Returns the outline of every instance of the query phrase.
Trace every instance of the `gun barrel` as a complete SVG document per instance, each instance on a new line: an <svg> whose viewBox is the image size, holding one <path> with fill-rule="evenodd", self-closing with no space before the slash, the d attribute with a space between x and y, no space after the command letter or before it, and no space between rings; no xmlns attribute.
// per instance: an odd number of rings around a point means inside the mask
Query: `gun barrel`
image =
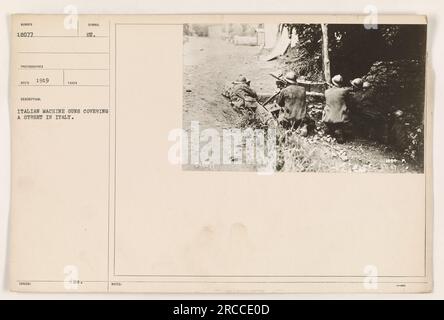
<svg viewBox="0 0 444 320"><path fill-rule="evenodd" d="M274 75L276 74L270 73L268 74L277 80L282 81L283 81L285 80L281 77Z"/></svg>
<svg viewBox="0 0 444 320"><path fill-rule="evenodd" d="M264 106L271 102L280 92L279 90L278 92L273 95L265 101L262 105L263 106Z"/></svg>

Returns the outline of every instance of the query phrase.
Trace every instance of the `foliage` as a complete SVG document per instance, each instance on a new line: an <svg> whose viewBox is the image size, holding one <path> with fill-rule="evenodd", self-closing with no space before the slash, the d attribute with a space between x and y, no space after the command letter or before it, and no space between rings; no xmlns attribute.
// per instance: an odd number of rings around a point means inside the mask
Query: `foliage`
<svg viewBox="0 0 444 320"><path fill-rule="evenodd" d="M373 108L386 115L386 120L389 127L389 131L390 145L402 152L406 158L412 160L419 165L423 165L424 130L423 117L425 93L425 67L423 63L417 60L398 60L396 61L379 61L373 64L370 70L364 78L372 84L372 98L374 102Z"/></svg>
<svg viewBox="0 0 444 320"><path fill-rule="evenodd" d="M340 24L328 24L329 42L329 50L332 75L340 73L347 82L356 77L361 77L368 72L373 63L377 61L409 59L414 59L419 60L425 58L426 34L426 27L417 25L379 25L377 29L367 29L364 25L358 24L354 25ZM321 49L322 43L322 34L320 24L284 24L283 27L288 29L290 35L295 28L299 41L299 48L300 52L311 57L315 61L322 61Z"/></svg>
<svg viewBox="0 0 444 320"><path fill-rule="evenodd" d="M285 58L283 69L284 72L292 71L296 71L297 74L313 81L323 81L324 78L322 68L322 58L320 54L312 54L303 46L297 44L294 48L290 48L287 52Z"/></svg>
<svg viewBox="0 0 444 320"><path fill-rule="evenodd" d="M389 145L402 152L405 157L416 162L419 166L423 166L423 115L425 92L424 82L425 76L426 38L426 26L418 25L378 25L376 29L368 29L363 25L329 24L328 29L329 41L328 45L332 75L341 74L346 83L357 77L362 77L371 83L372 87L373 102L371 113L375 112L381 115L387 130ZM323 79L322 66L322 34L320 25L306 24L284 24L290 34L295 28L299 42L294 51L290 51L287 55L285 63L293 70L313 81Z"/></svg>
<svg viewBox="0 0 444 320"><path fill-rule="evenodd" d="M192 33L200 37L204 37L208 36L208 32L209 26L205 24L192 24L191 27Z"/></svg>
<svg viewBox="0 0 444 320"><path fill-rule="evenodd" d="M192 34L192 28L190 24L184 24L183 27L183 34L186 36L191 36Z"/></svg>

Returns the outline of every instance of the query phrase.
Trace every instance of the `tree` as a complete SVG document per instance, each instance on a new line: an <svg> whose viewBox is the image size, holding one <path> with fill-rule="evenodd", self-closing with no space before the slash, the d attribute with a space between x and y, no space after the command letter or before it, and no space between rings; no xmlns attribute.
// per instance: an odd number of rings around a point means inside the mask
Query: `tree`
<svg viewBox="0 0 444 320"><path fill-rule="evenodd" d="M328 28L327 24L321 24L322 36L322 50L323 64L323 68L325 80L328 83L332 82L331 81L330 63L329 52L329 45Z"/></svg>

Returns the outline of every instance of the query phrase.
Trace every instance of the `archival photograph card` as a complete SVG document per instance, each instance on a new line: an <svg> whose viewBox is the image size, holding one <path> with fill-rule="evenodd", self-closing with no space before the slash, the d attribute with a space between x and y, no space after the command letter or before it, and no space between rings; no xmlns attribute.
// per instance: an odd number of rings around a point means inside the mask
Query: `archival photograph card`
<svg viewBox="0 0 444 320"><path fill-rule="evenodd" d="M172 15L15 15L11 16L10 112L12 132L12 194L9 254L9 290L23 292L230 293L324 293L329 292L390 293L423 293L432 291L432 113L430 71L427 61L427 20L425 16Z"/></svg>

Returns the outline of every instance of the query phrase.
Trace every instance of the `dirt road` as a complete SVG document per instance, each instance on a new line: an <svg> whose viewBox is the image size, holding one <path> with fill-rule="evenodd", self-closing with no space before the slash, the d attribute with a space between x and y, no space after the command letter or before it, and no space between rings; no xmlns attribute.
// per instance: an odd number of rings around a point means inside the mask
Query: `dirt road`
<svg viewBox="0 0 444 320"><path fill-rule="evenodd" d="M223 40L200 37L189 37L184 46L184 124L187 128L190 121L198 121L203 128L209 127L218 129L227 128L232 128L238 119L238 114L233 111L221 95L224 86L234 80L241 74L251 80L251 86L258 92L267 92L272 93L275 89L275 80L268 73L276 70L276 62L263 62L258 59L259 50L258 46L238 46Z"/></svg>
<svg viewBox="0 0 444 320"><path fill-rule="evenodd" d="M184 129L189 130L191 121L198 121L201 129L212 128L218 130L235 128L239 125L240 117L230 106L221 94L226 84L234 80L241 74L250 79L252 88L261 93L272 93L275 89L275 80L268 74L280 69L277 61L264 62L259 59L259 47L253 46L238 46L223 40L200 37L187 37L184 44L184 92L183 123ZM339 144L327 137L315 135L307 138L298 136L294 138L296 142L291 154L293 163L287 158L284 170L334 172L417 172L419 169L408 163L398 154L385 146L377 143L363 140L357 140L344 144ZM252 166L242 165L228 170L255 170ZM218 170L228 169L219 167Z"/></svg>

